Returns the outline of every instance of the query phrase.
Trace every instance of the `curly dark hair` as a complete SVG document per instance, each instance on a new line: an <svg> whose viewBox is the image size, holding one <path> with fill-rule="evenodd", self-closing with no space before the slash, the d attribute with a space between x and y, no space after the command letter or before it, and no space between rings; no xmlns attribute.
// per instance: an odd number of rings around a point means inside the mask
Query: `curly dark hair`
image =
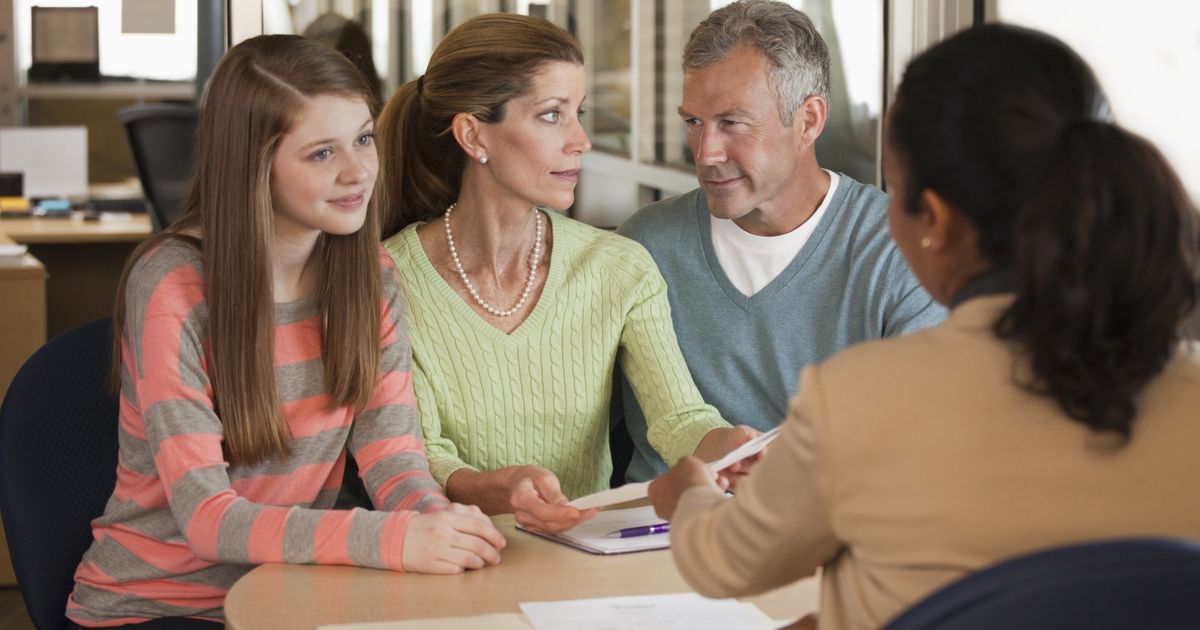
<svg viewBox="0 0 1200 630"><path fill-rule="evenodd" d="M996 336L1012 342L1029 363L1013 371L1018 382L1030 391L1052 397L1069 417L1099 432L1112 432L1122 445L1130 439L1140 390L1162 370L1178 346L1183 323L1197 300L1197 216L1178 177L1154 145L1111 122L1107 100L1088 65L1061 41L1029 29L989 24L960 33L917 57L907 68L890 115L887 140L908 183L903 208L915 213L922 190L933 189L964 215L978 234L981 253L994 267L1011 270L1017 279L1016 299L993 326Z"/></svg>

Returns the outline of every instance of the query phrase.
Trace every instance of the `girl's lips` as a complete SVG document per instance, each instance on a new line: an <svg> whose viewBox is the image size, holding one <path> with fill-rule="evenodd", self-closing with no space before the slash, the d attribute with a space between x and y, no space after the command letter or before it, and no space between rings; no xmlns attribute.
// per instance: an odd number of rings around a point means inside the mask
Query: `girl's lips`
<svg viewBox="0 0 1200 630"><path fill-rule="evenodd" d="M363 201L366 194L361 192L356 194L346 196L331 200L330 203L337 206L349 209L357 208Z"/></svg>

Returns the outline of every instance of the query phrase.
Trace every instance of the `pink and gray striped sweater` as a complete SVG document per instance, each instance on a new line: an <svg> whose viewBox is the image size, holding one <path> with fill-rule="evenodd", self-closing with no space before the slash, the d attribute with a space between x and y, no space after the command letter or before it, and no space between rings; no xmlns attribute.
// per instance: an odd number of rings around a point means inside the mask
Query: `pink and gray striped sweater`
<svg viewBox="0 0 1200 630"><path fill-rule="evenodd" d="M321 358L320 321L314 299L275 304L274 354L277 386L292 436L291 455L252 466L231 466L222 456L222 426L215 412L203 351L207 319L201 254L182 243L170 241L140 259L129 277L126 293L127 320L123 336L118 469L116 486L103 515L93 522L94 542L77 568L75 589L68 603L67 616L83 626L109 626L168 616L188 616L221 621L224 596L234 581L257 564L269 562L340 564L401 570L404 534L413 513L444 508L446 499L428 471L410 375L410 349L402 293L396 282L390 256L380 253L384 289L381 379L367 408L357 413L347 406L329 409ZM372 500L382 511L330 511L342 483L347 450L354 454Z"/></svg>

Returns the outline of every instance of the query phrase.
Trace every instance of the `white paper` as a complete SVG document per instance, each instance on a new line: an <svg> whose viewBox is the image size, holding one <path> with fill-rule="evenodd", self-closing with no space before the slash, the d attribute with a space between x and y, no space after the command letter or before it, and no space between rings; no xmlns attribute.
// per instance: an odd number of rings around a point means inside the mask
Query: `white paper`
<svg viewBox="0 0 1200 630"><path fill-rule="evenodd" d="M608 538L609 534L623 529L664 523L662 519L655 514L653 506L643 506L633 508L603 511L587 521L561 534L548 534L529 531L518 525L518 529L595 554L608 555L669 548L669 533L664 533L624 538Z"/></svg>
<svg viewBox="0 0 1200 630"><path fill-rule="evenodd" d="M22 257L27 251L27 245L22 244L0 243L0 257Z"/></svg>
<svg viewBox="0 0 1200 630"><path fill-rule="evenodd" d="M757 454L777 438L781 427L776 427L744 443L717 461L706 464L706 468L713 472L718 472L746 458Z"/></svg>
<svg viewBox="0 0 1200 630"><path fill-rule="evenodd" d="M628 484L616 488L595 493L578 498L567 504L580 509L600 507L647 497L649 482L641 482ZM708 471L718 472L741 460L759 453L778 437L780 427L776 427L746 442L717 461L706 464Z"/></svg>
<svg viewBox="0 0 1200 630"><path fill-rule="evenodd" d="M87 156L87 129L83 126L71 127L22 127L0 128L0 172L24 172L24 197L49 197L86 196L88 191Z"/></svg>
<svg viewBox="0 0 1200 630"><path fill-rule="evenodd" d="M532 626L524 615L519 613L495 613L483 615L462 617L416 619L381 622L371 622L325 625L318 626L318 630L476 630L482 628L493 630L531 630Z"/></svg>
<svg viewBox="0 0 1200 630"><path fill-rule="evenodd" d="M600 507L639 499L647 497L649 481L628 484L575 499L567 504L582 510L596 507Z"/></svg>
<svg viewBox="0 0 1200 630"><path fill-rule="evenodd" d="M536 630L764 630L772 627L764 614L752 605L731 600L714 600L704 598L694 593L636 596L545 602L522 603L521 608Z"/></svg>

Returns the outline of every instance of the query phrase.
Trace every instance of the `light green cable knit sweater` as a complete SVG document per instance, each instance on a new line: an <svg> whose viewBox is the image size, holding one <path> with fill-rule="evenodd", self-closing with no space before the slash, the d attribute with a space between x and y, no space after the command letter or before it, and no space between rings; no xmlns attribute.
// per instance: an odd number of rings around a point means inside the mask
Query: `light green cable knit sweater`
<svg viewBox="0 0 1200 630"><path fill-rule="evenodd" d="M648 419L650 443L669 463L692 452L707 431L727 425L714 408L704 403L687 370L673 331L665 282L647 251L635 241L596 229L548 210L554 238L546 284L532 313L509 336L485 322L439 275L425 254L413 224L384 243L396 263L407 302L413 357L413 379L431 472L443 486L451 474L464 466L487 472L511 465L538 464L556 473L567 496L573 498L607 488L612 466L608 445L609 407L614 362L618 356Z"/></svg>

